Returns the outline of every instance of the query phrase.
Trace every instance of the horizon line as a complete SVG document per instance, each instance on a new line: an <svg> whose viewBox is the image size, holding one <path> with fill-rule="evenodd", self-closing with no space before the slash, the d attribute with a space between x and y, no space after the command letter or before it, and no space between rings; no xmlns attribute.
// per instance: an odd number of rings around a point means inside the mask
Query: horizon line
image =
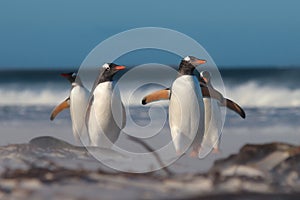
<svg viewBox="0 0 300 200"><path fill-rule="evenodd" d="M223 70L245 70L258 69L256 70L265 69L300 69L300 64L298 65L286 65L282 66L276 65L262 65L248 66L244 65L244 66L235 65L231 66L229 65L219 66L218 69ZM79 69L79 67L73 67L69 66L61 67L56 66L54 67L0 67L0 72L19 71L50 71L69 70L73 71ZM126 67L131 68L132 68L137 65L129 65ZM174 68L178 66L176 65L168 65Z"/></svg>

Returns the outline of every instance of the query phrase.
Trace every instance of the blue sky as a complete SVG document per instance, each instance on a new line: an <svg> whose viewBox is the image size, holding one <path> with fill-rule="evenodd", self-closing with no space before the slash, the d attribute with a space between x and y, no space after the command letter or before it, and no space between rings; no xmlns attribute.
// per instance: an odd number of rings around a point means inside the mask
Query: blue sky
<svg viewBox="0 0 300 200"><path fill-rule="evenodd" d="M182 1L144 1L140 0L124 1L95 1L71 0L67 1L59 0L44 1L38 0L0 0L0 68L18 68L25 67L46 68L79 66L88 53L99 43L110 36L129 29L148 26L164 27L179 31L195 39L206 48L218 66L300 66L300 0L260 0L242 1L238 0ZM139 64L143 60L136 60ZM135 64L133 60L131 64Z"/></svg>

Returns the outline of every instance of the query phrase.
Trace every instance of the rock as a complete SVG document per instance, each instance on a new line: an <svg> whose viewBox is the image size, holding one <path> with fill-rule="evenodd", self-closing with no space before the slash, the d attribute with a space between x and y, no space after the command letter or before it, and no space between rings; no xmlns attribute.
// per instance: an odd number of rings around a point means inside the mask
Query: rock
<svg viewBox="0 0 300 200"><path fill-rule="evenodd" d="M245 145L238 154L229 156L228 158L216 161L210 172L216 179L215 184L219 185L224 185L224 183L229 182L233 179L240 178L238 179L243 180L240 184L236 184L236 187L229 187L232 188L243 187L247 181L251 186L251 187L240 189L241 191L265 193L274 192L287 192L291 191L296 192L300 192L300 190L294 189L299 186L300 159L300 154L299 147L282 143L269 143L271 144L251 145Z"/></svg>
<svg viewBox="0 0 300 200"><path fill-rule="evenodd" d="M85 147L76 146L52 137L40 137L32 140L28 143L9 145L0 147L0 193L1 199L46 199L50 198L61 199L96 199L100 197L106 199L166 199L170 198L185 199L224 199L228 198L239 199L253 198L266 200L281 197L293 199L299 198L296 194L300 192L300 147L282 143L276 143L256 145L245 145L238 153L227 158L216 161L213 167L206 174L177 174L173 172L169 175L161 172L142 174L121 173L102 165L89 154ZM103 152L113 155L123 157L116 152L107 149L93 148L91 150Z"/></svg>

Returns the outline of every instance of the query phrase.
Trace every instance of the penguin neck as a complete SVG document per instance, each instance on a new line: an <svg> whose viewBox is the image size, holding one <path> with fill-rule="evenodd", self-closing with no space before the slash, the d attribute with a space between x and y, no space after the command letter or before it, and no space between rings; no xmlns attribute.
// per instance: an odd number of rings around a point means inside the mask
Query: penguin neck
<svg viewBox="0 0 300 200"><path fill-rule="evenodd" d="M115 74L109 74L105 71L101 71L103 72L100 72L99 79L98 77L97 84L100 84L106 82L112 82L113 80L113 75Z"/></svg>
<svg viewBox="0 0 300 200"><path fill-rule="evenodd" d="M105 77L103 76L99 79L98 84L99 84L107 82L112 82L112 80L113 82L112 77Z"/></svg>
<svg viewBox="0 0 300 200"><path fill-rule="evenodd" d="M193 74L183 74L179 72L177 77L186 76L196 76Z"/></svg>
<svg viewBox="0 0 300 200"><path fill-rule="evenodd" d="M180 63L178 73L179 71L179 75L194 75L194 71L195 67L191 64L186 61L182 60L184 61L180 61L182 62Z"/></svg>
<svg viewBox="0 0 300 200"><path fill-rule="evenodd" d="M75 81L73 81L71 85L73 86L71 87L79 86L83 86L83 84L80 78L78 76Z"/></svg>

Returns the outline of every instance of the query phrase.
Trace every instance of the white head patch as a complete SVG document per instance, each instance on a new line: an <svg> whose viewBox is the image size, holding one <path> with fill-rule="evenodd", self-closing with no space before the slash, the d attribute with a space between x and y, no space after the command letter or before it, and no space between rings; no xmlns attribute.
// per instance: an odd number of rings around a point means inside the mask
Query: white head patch
<svg viewBox="0 0 300 200"><path fill-rule="evenodd" d="M110 69L110 68L109 64L105 63L102 67L106 70Z"/></svg>
<svg viewBox="0 0 300 200"><path fill-rule="evenodd" d="M183 59L188 62L191 60L189 56L187 56Z"/></svg>

